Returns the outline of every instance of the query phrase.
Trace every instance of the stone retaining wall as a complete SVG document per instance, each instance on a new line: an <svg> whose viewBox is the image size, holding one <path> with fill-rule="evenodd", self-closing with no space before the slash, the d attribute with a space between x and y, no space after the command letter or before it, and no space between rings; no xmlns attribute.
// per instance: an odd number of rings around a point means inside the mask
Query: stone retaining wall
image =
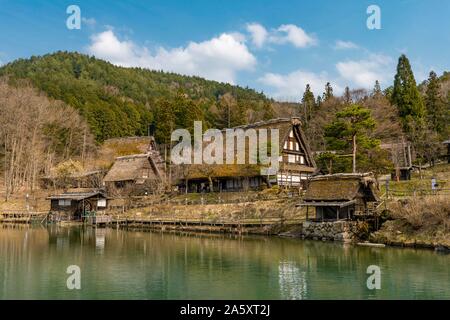
<svg viewBox="0 0 450 320"><path fill-rule="evenodd" d="M365 233L367 232L368 228L366 222L353 221L344 221L322 222L318 222L304 221L302 231L302 236L307 239L349 242L355 242L360 240L365 237Z"/></svg>

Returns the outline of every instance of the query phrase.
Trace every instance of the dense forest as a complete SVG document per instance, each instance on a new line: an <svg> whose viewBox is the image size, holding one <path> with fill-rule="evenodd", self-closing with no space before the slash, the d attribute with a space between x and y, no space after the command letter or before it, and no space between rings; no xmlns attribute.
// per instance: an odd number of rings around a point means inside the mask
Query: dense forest
<svg viewBox="0 0 450 320"><path fill-rule="evenodd" d="M273 116L269 99L265 95L254 90L208 80L198 77L193 77L138 68L124 68L115 66L107 62L83 54L66 52L57 53L17 60L0 68L0 76L8 76L10 84L20 84L21 79L27 79L37 88L52 98L62 101L78 110L87 121L96 140L101 142L109 138L125 136L142 135L146 134L150 123L155 123L157 130L157 141L164 142L170 135L169 128L188 127L193 118L204 121L207 126L216 127L234 126Z"/></svg>

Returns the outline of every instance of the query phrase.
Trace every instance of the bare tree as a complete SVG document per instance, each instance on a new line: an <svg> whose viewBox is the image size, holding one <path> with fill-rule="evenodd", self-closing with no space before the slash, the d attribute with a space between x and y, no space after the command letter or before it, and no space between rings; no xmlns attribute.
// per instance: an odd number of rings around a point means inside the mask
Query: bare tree
<svg viewBox="0 0 450 320"><path fill-rule="evenodd" d="M5 189L5 200L9 199L10 195L23 188L32 191L36 188L39 176L48 173L51 167L58 161L80 156L83 148L84 132L89 132L87 125L82 119L76 110L58 101L52 101L38 92L26 83L22 83L17 87L9 86L6 79L0 79L0 145L3 150L3 170ZM84 145L94 146L92 135L88 134Z"/></svg>

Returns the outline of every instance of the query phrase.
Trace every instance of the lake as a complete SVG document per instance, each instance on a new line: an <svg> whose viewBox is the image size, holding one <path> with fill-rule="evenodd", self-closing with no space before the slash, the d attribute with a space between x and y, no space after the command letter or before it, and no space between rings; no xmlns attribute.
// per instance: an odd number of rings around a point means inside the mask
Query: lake
<svg viewBox="0 0 450 320"><path fill-rule="evenodd" d="M9 226L0 224L0 299L450 299L450 256L426 250L363 247L316 241L272 237L201 234L184 234L132 231L116 229L98 229L87 227L57 227ZM69 276L66 272L70 265L79 266L81 273L81 289L69 290L65 282ZM367 286L367 268L373 264L381 269L381 289L370 290Z"/></svg>

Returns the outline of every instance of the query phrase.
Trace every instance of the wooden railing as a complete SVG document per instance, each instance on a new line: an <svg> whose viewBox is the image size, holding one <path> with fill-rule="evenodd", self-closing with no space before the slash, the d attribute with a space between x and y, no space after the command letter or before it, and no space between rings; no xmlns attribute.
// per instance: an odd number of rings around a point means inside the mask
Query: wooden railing
<svg viewBox="0 0 450 320"><path fill-rule="evenodd" d="M47 211L39 212L22 211L16 210L2 210L0 213L0 222L9 223L26 223L37 222L42 223L47 219L48 213Z"/></svg>

